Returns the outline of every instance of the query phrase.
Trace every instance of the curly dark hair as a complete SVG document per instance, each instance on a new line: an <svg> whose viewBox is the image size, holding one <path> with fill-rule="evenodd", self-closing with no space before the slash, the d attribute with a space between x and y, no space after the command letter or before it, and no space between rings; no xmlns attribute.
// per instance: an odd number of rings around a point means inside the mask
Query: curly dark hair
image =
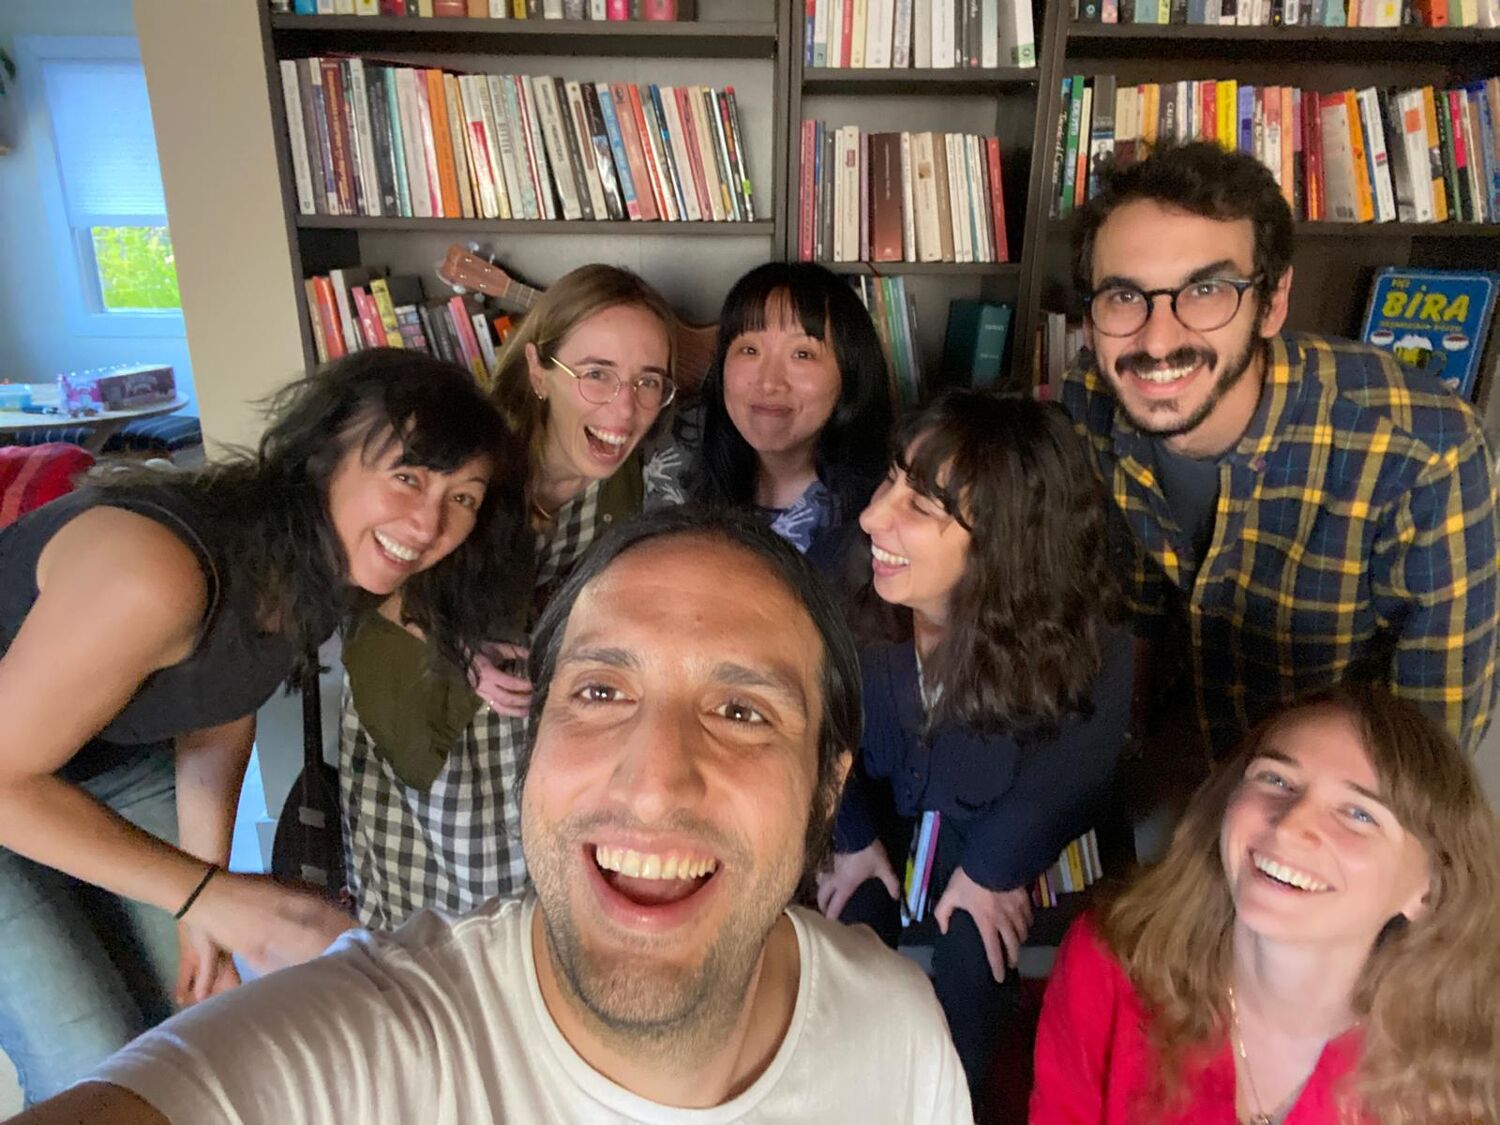
<svg viewBox="0 0 1500 1125"><path fill-rule="evenodd" d="M437 565L410 578L402 588L403 615L423 629L440 656L462 669L479 646L513 627L517 609L506 600L519 549L524 547L518 486L524 475L524 449L468 370L421 353L383 348L362 351L331 363L283 388L265 401L270 421L255 451L235 448L225 460L196 473L166 474L149 471L123 473L100 483L107 490L160 489L180 494L205 515L215 535L208 548L254 591L245 628L260 631L264 620L275 620L300 657L294 677L306 669L306 654L323 639L329 620L374 607L376 597L348 586L346 556L333 527L327 505L329 482L346 454L355 453L367 463L386 462L399 447L401 463L449 473L478 455L490 458L495 469L470 537Z"/></svg>
<svg viewBox="0 0 1500 1125"><path fill-rule="evenodd" d="M1193 142L1159 147L1148 158L1126 167L1105 169L1100 191L1077 210L1072 231L1072 270L1077 293L1088 294L1093 288L1092 259L1097 233L1107 218L1120 206L1138 200L1151 200L1198 216L1221 221L1250 219L1254 232L1254 269L1259 278L1257 293L1264 303L1290 266L1293 252L1293 219L1289 204L1268 168L1254 157L1244 153L1226 151L1215 142Z"/></svg>
<svg viewBox="0 0 1500 1125"><path fill-rule="evenodd" d="M738 432L724 404L723 369L730 344L741 334L764 329L770 304L783 298L807 335L831 344L842 382L839 400L817 440L814 457L817 475L838 499L842 518L850 519L862 509L885 470L885 442L893 423L888 371L885 356L869 314L847 283L825 268L812 263L769 262L749 271L730 289L721 311L716 352L700 391L704 407L700 435L685 432L694 425L683 418L677 434L689 446L697 442L698 450L690 479L693 498L712 506L747 507L753 505L757 462L755 452Z"/></svg>
<svg viewBox="0 0 1500 1125"><path fill-rule="evenodd" d="M949 599L948 626L923 671L936 696L932 719L949 719L978 730L1047 733L1068 715L1086 711L1108 637L1123 616L1123 595L1106 547L1108 499L1063 408L1025 396L952 389L904 420L894 463L913 489L937 503L971 533L966 566Z"/></svg>

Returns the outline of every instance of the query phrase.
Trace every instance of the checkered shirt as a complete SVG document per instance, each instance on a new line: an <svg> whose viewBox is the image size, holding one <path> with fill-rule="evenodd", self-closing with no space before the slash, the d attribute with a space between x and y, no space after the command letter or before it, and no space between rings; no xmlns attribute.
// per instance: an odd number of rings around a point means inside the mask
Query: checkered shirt
<svg viewBox="0 0 1500 1125"><path fill-rule="evenodd" d="M429 789L424 791L404 785L378 751L354 708L346 676L341 721L339 770L345 851L359 920L371 930L398 927L411 913L430 906L461 914L495 896L509 894L525 886L527 875L520 840L520 814L516 783L519 758L527 738L527 719L500 715L483 706L474 716ZM538 536L537 611L564 580L604 528L598 512L598 483L560 509L552 529Z"/></svg>
<svg viewBox="0 0 1500 1125"><path fill-rule="evenodd" d="M1435 379L1406 371L1387 354L1358 343L1308 334L1284 334L1269 341L1269 362L1259 404L1244 435L1220 460L1220 484L1213 536L1202 560L1175 521L1154 472L1150 438L1131 425L1087 351L1065 380L1062 397L1136 541L1132 596L1140 634L1154 635L1173 600L1185 613L1199 720L1209 744L1220 755L1240 741L1253 724L1285 700L1353 674L1378 674L1440 722L1472 753L1487 725L1495 693L1497 594L1496 507L1491 458L1475 411Z"/></svg>

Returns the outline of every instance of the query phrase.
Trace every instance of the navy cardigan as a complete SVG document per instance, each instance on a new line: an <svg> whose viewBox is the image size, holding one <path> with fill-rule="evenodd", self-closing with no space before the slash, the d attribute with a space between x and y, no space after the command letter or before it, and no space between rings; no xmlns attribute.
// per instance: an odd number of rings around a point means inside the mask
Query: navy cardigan
<svg viewBox="0 0 1500 1125"><path fill-rule="evenodd" d="M1006 734L983 735L950 721L924 736L915 651L911 642L867 648L862 654L864 722L860 751L849 777L836 821L835 846L839 853L861 850L879 837L867 794L871 786L890 785L897 813L908 818L930 809L965 825L967 842L960 866L979 885L1000 891L1025 885L1054 862L1068 843L1091 828L1097 806L1109 787L1118 756L1130 728L1134 647L1130 629L1121 627L1105 641L1101 670L1092 690L1093 713L1066 718L1055 737L1021 740ZM906 856L889 857L898 868Z"/></svg>

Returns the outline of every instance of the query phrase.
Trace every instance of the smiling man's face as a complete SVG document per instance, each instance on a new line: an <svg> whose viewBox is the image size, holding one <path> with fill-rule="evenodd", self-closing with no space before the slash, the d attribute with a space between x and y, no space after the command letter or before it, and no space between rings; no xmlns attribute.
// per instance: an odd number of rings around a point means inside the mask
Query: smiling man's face
<svg viewBox="0 0 1500 1125"><path fill-rule="evenodd" d="M636 547L612 563L583 590L570 612L536 737L523 796L523 840L546 932L546 956L565 996L615 1033L670 1034L717 1023L744 1000L766 940L799 882L817 778L823 647L815 625L796 595L745 549L685 534Z"/></svg>

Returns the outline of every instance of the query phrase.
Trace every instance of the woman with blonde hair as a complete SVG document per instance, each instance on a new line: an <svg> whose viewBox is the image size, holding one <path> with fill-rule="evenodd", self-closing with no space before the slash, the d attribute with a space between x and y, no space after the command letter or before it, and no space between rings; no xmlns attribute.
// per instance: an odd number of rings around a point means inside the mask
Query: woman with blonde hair
<svg viewBox="0 0 1500 1125"><path fill-rule="evenodd" d="M1112 1123L1229 1121L1315 1125L1326 1122L1459 1123L1500 1121L1500 847L1495 820L1465 755L1411 704L1374 685L1348 685L1310 696L1273 715L1196 795L1163 860L1097 913L1078 922L1065 940L1046 996L1037 1041L1031 1121Z"/></svg>
<svg viewBox="0 0 1500 1125"><path fill-rule="evenodd" d="M530 685L525 676L528 631L541 609L605 528L639 511L645 495L638 445L674 398L673 363L674 314L662 297L637 275L598 263L573 270L550 287L504 344L492 380L491 395L528 448L521 558L529 560L507 583L512 607L510 636L497 636L466 670L438 665L397 598L367 616L345 645L346 681L340 739L340 778L348 875L359 918L370 928L391 928L426 906L462 911L523 886L527 874L520 846L515 764L527 731Z"/></svg>

